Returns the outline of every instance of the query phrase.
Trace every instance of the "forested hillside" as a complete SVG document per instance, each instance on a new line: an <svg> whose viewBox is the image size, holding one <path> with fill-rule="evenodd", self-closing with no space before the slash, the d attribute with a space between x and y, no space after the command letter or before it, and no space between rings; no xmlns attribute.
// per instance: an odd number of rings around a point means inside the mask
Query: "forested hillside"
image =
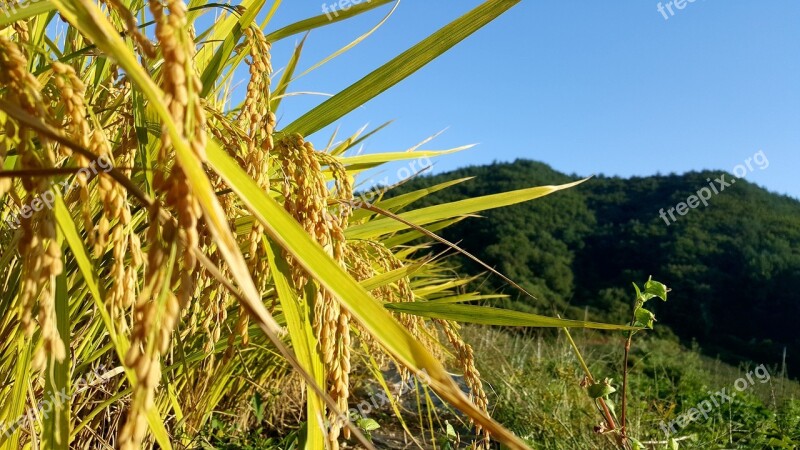
<svg viewBox="0 0 800 450"><path fill-rule="evenodd" d="M577 187L532 202L489 211L480 218L469 218L443 232L445 238L453 240L533 293L537 301L522 296L494 275L479 279L481 290L511 294L517 308L548 313L558 312L572 318L582 318L587 308L591 319L622 322L630 319L630 282L652 275L672 288L669 303L654 305L660 324L667 325L685 341L697 340L706 352L733 361L747 359L766 364L781 363L785 347L789 368L800 369L800 334L797 330L800 313L800 296L795 291L800 285L800 202L786 196L776 195L742 179L695 208L668 225L658 212L683 202L723 172L693 172L681 175L660 175L640 178L594 177ZM519 159L513 163L497 163L486 166L470 167L439 175L419 177L390 192L394 195L465 177L475 177L422 199L431 204L540 185L564 183L581 177L559 173L543 163ZM460 262L466 274L484 272L481 267L464 258Z"/></svg>

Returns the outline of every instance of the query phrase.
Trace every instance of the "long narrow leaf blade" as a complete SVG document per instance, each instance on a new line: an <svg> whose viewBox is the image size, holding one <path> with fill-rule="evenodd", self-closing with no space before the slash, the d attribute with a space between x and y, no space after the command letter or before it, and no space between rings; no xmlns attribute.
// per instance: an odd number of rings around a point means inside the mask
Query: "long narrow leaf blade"
<svg viewBox="0 0 800 450"><path fill-rule="evenodd" d="M606 330L638 330L639 328L629 326L553 318L545 316L511 310L472 305L465 305L436 302L410 302L406 303L385 304L386 308L395 311L425 317L449 320L459 322L501 326L580 328Z"/></svg>
<svg viewBox="0 0 800 450"><path fill-rule="evenodd" d="M541 186L462 200L454 202L427 207L400 214L399 217L418 226L420 226L442 220L520 203L548 195L561 190L573 187L585 181L581 180L571 183L554 186ZM365 239L406 229L408 225L391 218L384 218L351 227L345 232L349 239Z"/></svg>
<svg viewBox="0 0 800 450"><path fill-rule="evenodd" d="M48 13L56 9L55 5L51 2L47 0L32 0L20 4L12 2L0 9L0 28L4 27L12 23L30 18L40 14Z"/></svg>
<svg viewBox="0 0 800 450"><path fill-rule="evenodd" d="M289 85L293 79L294 74L307 37L306 35L296 46L290 59L286 66L279 82L273 93L270 102L270 110L274 112L278 109L283 97L287 90Z"/></svg>
<svg viewBox="0 0 800 450"><path fill-rule="evenodd" d="M297 22L277 30L267 35L266 38L269 42L274 42L287 37L312 30L333 23L345 20L396 0L374 0L369 2L362 2L352 5L349 9L340 11L333 11Z"/></svg>
<svg viewBox="0 0 800 450"><path fill-rule="evenodd" d="M406 78L487 24L518 3L521 0L489 0L433 34L352 85L299 118L285 128L284 132L308 135L325 127Z"/></svg>
<svg viewBox="0 0 800 450"><path fill-rule="evenodd" d="M292 345L298 360L309 374L313 376L319 386L324 386L324 375L323 362L317 350L317 342L307 312L307 305L301 304L290 286L290 269L285 260L276 258L279 249L272 245L265 245L267 255L278 295L287 324ZM312 449L323 448L325 444L324 424L325 416L325 407L322 399L311 390L307 396L307 428L306 449Z"/></svg>

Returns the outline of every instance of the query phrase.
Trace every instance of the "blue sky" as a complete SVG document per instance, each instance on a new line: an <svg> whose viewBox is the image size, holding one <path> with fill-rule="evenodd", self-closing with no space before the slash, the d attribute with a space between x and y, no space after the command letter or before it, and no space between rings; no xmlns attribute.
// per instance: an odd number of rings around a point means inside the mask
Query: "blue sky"
<svg viewBox="0 0 800 450"><path fill-rule="evenodd" d="M747 175L747 179L771 190L800 198L800 65L800 1L697 0L667 19L657 10L657 1L598 2L592 1L538 2L527 0L517 6L420 71L338 122L342 135L350 134L368 122L372 127L394 118L394 124L365 143L365 153L403 150L440 131L448 130L424 149L444 149L477 142L477 148L436 159L435 172L471 165L525 158L542 161L565 173L631 176L705 169L728 171L762 149L771 165ZM386 24L362 44L294 83L289 91L337 92L482 2L471 0L404 0ZM391 8L385 5L358 18L311 32L306 43L298 74L376 25ZM322 12L322 1L293 0L285 2L269 26L270 30ZM317 95L286 98L278 114L284 125L325 99ZM274 69L283 68L299 36L275 44L273 56ZM329 127L311 137L318 147L324 147L334 127Z"/></svg>

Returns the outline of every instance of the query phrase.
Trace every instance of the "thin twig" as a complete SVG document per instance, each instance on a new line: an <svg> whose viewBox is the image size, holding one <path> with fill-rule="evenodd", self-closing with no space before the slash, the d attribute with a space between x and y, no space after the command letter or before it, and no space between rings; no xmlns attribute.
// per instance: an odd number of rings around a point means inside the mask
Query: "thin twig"
<svg viewBox="0 0 800 450"><path fill-rule="evenodd" d="M624 348L623 371L623 375L621 409L621 434L623 443L627 449L629 445L627 438L626 430L627 418L627 393L628 371L628 360L632 342L632 338L635 332L634 330L630 330ZM638 303L634 305L634 311L632 319L630 323L631 327L635 326L636 320L635 313Z"/></svg>
<svg viewBox="0 0 800 450"><path fill-rule="evenodd" d="M515 288L531 298L536 299L535 297L521 286L478 258L455 244L443 238L428 230L405 219L400 216L382 208L364 202L361 207L388 217L392 219L400 222L449 247L464 255L475 262L499 277Z"/></svg>
<svg viewBox="0 0 800 450"><path fill-rule="evenodd" d="M41 177L48 177L56 175L68 175L76 173L87 167L65 167L63 168L45 168L29 169L7 170L0 170L0 178ZM153 171L153 169L130 167L125 167L113 166L118 170L134 171L136 172Z"/></svg>
<svg viewBox="0 0 800 450"><path fill-rule="evenodd" d="M565 326L563 330L567 336L570 343L585 373L587 379L590 384L594 384L595 382L589 369L569 331ZM610 431L616 430L617 426L611 413L606 403L603 398L597 398L595 404L598 405L602 408L602 413ZM556 316L560 319L560 314Z"/></svg>
<svg viewBox="0 0 800 450"><path fill-rule="evenodd" d="M655 447L655 446L662 445L666 445L670 443L670 439L665 441L650 441L642 442L643 445L647 445ZM688 436L684 436L677 438L672 438L671 441L675 441L678 442L690 439L694 436L691 435L686 435Z"/></svg>

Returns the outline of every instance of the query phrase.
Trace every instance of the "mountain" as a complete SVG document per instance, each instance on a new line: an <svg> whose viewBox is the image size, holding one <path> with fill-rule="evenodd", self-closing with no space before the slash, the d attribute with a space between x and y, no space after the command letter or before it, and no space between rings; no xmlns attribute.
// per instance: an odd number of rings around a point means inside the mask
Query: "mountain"
<svg viewBox="0 0 800 450"><path fill-rule="evenodd" d="M510 293L515 308L582 319L587 310L590 319L623 322L630 320L631 282L643 283L650 275L672 288L668 303L651 303L660 325L669 327L685 342L697 341L705 351L730 361L750 360L758 364L779 364L785 355L789 368L800 369L800 296L794 289L800 289L800 201L772 193L742 179L730 184L735 176L721 172L702 171L689 173L627 178L596 176L576 187L524 204L488 211L481 218L469 218L443 231L443 237L460 245L534 294L536 301L507 286L499 277L489 276L475 285L484 291ZM576 180L580 177L561 173L542 163L526 160L469 167L437 175L417 177L390 192L396 195L460 178L475 177L426 197L415 207L541 185L560 184ZM463 257L459 262L464 273L475 274L485 270Z"/></svg>

